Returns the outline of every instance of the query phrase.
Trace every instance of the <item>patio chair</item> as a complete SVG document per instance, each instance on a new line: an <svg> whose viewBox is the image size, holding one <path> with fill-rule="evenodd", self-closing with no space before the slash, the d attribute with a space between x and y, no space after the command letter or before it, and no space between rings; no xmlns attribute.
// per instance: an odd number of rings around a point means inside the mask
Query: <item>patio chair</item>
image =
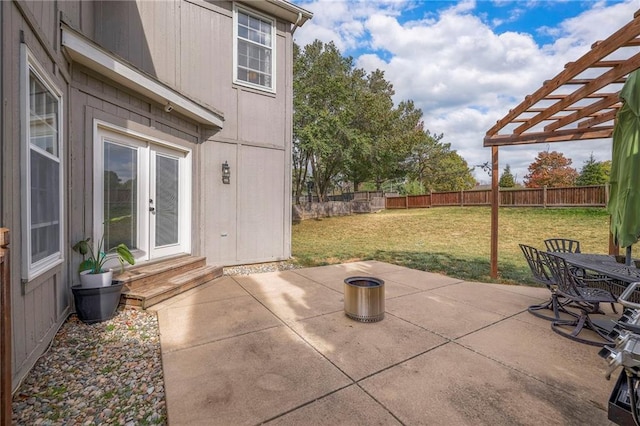
<svg viewBox="0 0 640 426"><path fill-rule="evenodd" d="M580 253L580 242L576 240L569 239L563 238L552 238L544 240L547 251L553 252L572 253ZM572 266L574 272L581 275L585 275L585 271L583 269Z"/></svg>
<svg viewBox="0 0 640 426"><path fill-rule="evenodd" d="M617 300L610 291L604 289L607 283L600 278L586 279L574 273L564 259L548 252L540 252L540 256L549 268L554 281L556 283L558 296L563 297L574 307L579 310L579 315L571 319L561 319L553 320L551 326L553 331L563 336L581 343L597 346L601 346L614 342L608 335L613 328L595 324L589 315L602 313L599 308L599 303L609 303L614 304ZM584 329L593 330L602 340L596 340L579 336ZM573 327L569 332L566 327ZM597 287L591 286L597 284Z"/></svg>
<svg viewBox="0 0 640 426"><path fill-rule="evenodd" d="M576 253L580 253L580 242L576 240L561 238L552 238L544 240L547 251L553 252Z"/></svg>
<svg viewBox="0 0 640 426"><path fill-rule="evenodd" d="M543 261L538 250L534 247L520 243L519 245L530 268L535 281L546 286L551 293L550 299L546 302L528 307L528 312L537 317L551 321L560 319L559 311L575 316L575 313L565 310L564 305L568 301L559 299L557 291L557 286L554 282L546 264ZM553 312L552 316L546 315L542 312L547 309Z"/></svg>

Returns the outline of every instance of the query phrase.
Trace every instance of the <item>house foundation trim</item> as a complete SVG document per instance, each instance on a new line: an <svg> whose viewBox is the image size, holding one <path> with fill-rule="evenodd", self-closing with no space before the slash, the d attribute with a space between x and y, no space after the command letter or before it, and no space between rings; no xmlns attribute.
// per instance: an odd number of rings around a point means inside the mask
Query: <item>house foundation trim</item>
<svg viewBox="0 0 640 426"><path fill-rule="evenodd" d="M222 128L224 119L222 114L214 111L196 102L137 69L99 47L82 35L63 24L62 29L62 45L72 60L94 70L126 87L151 99L165 106L167 112L175 111L205 126Z"/></svg>

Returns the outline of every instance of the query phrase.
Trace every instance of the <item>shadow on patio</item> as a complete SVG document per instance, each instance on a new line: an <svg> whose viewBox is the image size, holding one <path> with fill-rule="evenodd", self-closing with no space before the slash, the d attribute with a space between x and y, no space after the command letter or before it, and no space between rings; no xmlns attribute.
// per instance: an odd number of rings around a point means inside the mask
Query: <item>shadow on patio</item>
<svg viewBox="0 0 640 426"><path fill-rule="evenodd" d="M154 307L158 311L169 424L328 424L608 424L606 406L613 383L605 379L606 362L597 355L598 348L573 342L552 332L548 322L526 313L527 306L547 299L548 291L542 288L474 283L375 261L370 261L244 276L224 277ZM386 282L386 317L382 322L367 324L348 319L343 312L343 278L356 275L369 275L381 278Z"/></svg>

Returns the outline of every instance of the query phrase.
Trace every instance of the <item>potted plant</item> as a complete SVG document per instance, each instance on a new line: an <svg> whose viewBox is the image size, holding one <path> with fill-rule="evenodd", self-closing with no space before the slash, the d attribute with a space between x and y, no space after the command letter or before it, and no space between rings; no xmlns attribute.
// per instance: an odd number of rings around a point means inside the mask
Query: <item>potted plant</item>
<svg viewBox="0 0 640 426"><path fill-rule="evenodd" d="M122 243L105 252L103 251L104 239L104 235L100 240L95 251L92 246L90 237L79 241L71 248L83 256L83 260L80 264L78 270L80 276L80 280L83 288L105 287L112 285L112 270L104 270L104 265L108 258L108 254L114 253L121 266L121 271L124 270L124 263L126 262L133 266L135 259L127 246Z"/></svg>
<svg viewBox="0 0 640 426"><path fill-rule="evenodd" d="M114 316L120 300L120 295L124 282L112 282L112 271L103 269L109 253L114 253L123 271L125 262L133 265L135 260L129 249L125 244L121 244L107 251L103 251L104 237L103 235L94 251L89 237L78 242L71 248L82 255L83 259L78 270L80 275L81 285L71 287L73 293L76 312L80 320L88 324L108 320Z"/></svg>

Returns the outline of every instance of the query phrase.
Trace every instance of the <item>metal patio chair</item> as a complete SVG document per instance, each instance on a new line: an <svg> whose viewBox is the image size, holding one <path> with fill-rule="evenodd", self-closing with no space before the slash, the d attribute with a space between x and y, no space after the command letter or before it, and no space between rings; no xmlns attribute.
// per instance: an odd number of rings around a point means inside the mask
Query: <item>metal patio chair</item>
<svg viewBox="0 0 640 426"><path fill-rule="evenodd" d="M537 317L551 321L560 319L559 313L562 312L575 316L576 314L565 309L564 305L567 301L558 297L557 286L554 282L549 269L543 261L538 250L534 247L520 243L519 245L529 266L535 281L546 286L550 290L551 296L549 300L543 303L529 306L528 312ZM554 315L546 315L541 311L551 310Z"/></svg>
<svg viewBox="0 0 640 426"><path fill-rule="evenodd" d="M548 252L540 252L540 256L548 267L557 286L558 296L566 299L571 305L579 310L579 315L571 319L553 319L551 326L553 331L563 336L581 343L597 346L602 346L613 341L608 335L612 328L593 323L590 315L603 313L599 308L599 303L609 303L614 304L617 300L610 291L603 289L607 285L606 280L601 277L591 278L585 278L574 273L564 259ZM602 340L597 340L581 337L580 333L585 329L593 330ZM572 328L569 332L566 327Z"/></svg>
<svg viewBox="0 0 640 426"><path fill-rule="evenodd" d="M553 252L570 253L580 253L580 242L576 240L564 238L552 238L544 240L547 251ZM585 271L583 269L572 266L574 272L581 275L585 275Z"/></svg>
<svg viewBox="0 0 640 426"><path fill-rule="evenodd" d="M580 242L576 240L569 239L563 238L552 238L544 240L547 251L554 252L576 253L580 253Z"/></svg>

